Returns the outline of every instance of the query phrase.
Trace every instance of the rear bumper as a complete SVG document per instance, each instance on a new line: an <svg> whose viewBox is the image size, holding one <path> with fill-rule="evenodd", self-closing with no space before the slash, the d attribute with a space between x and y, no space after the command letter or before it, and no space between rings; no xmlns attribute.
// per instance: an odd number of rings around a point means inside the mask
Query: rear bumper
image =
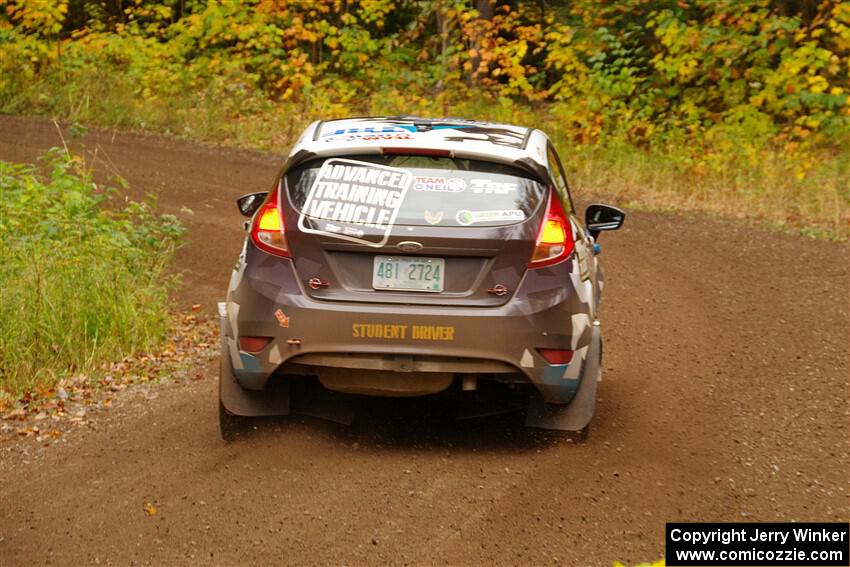
<svg viewBox="0 0 850 567"><path fill-rule="evenodd" d="M545 402L567 404L578 390L593 331L591 303L595 304L587 290L576 288L590 283L579 279L575 259L527 274L511 301L500 307L468 307L408 306L317 301L305 293L290 261L274 260L235 270L226 302L219 304L224 349L229 356L237 383L246 390L262 390L273 373L288 363L407 372L520 373L539 390ZM575 351L570 365L550 365L537 353L537 348L569 349ZM238 350L237 336L272 336L272 342L260 352L248 353Z"/></svg>

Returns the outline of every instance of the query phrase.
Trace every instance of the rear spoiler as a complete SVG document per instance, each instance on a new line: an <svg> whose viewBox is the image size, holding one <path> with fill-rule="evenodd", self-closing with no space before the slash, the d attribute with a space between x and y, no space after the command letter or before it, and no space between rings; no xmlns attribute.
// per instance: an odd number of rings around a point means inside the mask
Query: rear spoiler
<svg viewBox="0 0 850 567"><path fill-rule="evenodd" d="M311 160L333 157L342 157L356 155L377 155L384 154L386 149L391 151L385 153L400 154L409 149L412 155L422 151L422 148L395 146L387 148L371 145L352 148L330 148L325 151L318 152L302 150L290 156L281 170L279 177ZM547 169L527 156L519 159L508 159L498 155L477 153L455 149L451 149L447 152L451 157L473 159L509 165L516 167L530 174L537 180L548 186L553 184Z"/></svg>

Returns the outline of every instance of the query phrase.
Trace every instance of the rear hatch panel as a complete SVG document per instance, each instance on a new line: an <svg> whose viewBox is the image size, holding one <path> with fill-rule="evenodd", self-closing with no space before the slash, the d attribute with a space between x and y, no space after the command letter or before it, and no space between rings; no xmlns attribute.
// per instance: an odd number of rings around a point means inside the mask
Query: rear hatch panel
<svg viewBox="0 0 850 567"><path fill-rule="evenodd" d="M546 189L523 172L507 166L447 158L445 164L431 157L426 167L394 168L409 173L410 181L401 209L391 225L382 227L330 218L316 218L304 212L310 204L312 185L321 174L322 159L287 174L282 181L284 220L297 274L310 297L320 300L418 305L498 306L506 303L520 284L533 249L543 214ZM439 293L373 289L374 262L377 255L396 257L439 258L444 260L443 291ZM367 156L370 162L403 158L408 156ZM467 170L452 170L442 175L439 167L451 167L458 163ZM508 293L492 293L497 286L503 286ZM361 157L352 157L348 163L357 164ZM310 211L326 210L313 206ZM309 174L315 179L304 182ZM308 283L311 279L316 283L312 288ZM389 168L383 163L374 166Z"/></svg>

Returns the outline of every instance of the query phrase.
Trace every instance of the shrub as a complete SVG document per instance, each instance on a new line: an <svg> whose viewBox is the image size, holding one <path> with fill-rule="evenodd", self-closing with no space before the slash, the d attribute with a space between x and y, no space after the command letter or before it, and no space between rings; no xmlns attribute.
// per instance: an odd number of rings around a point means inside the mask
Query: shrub
<svg viewBox="0 0 850 567"><path fill-rule="evenodd" d="M183 230L175 217L156 214L148 203L130 201L119 207L109 198L117 190L95 184L83 161L55 148L41 158L48 175L44 180L34 166L0 162L0 290L0 388L17 392L57 380L70 372L89 372L102 363L154 347L164 336L168 325L169 290L177 282L165 272Z"/></svg>

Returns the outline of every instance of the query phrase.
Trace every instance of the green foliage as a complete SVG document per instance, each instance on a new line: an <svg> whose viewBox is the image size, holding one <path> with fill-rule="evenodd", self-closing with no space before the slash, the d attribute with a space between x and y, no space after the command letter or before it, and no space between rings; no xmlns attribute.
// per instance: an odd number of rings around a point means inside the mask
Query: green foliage
<svg viewBox="0 0 850 567"><path fill-rule="evenodd" d="M70 372L88 372L101 363L154 347L163 337L168 325L168 295L174 280L164 274L183 229L173 216L155 214L149 204L130 201L119 208L108 199L114 190L96 185L81 161L56 148L43 157L43 168L50 172L47 181L38 176L36 167L0 162L0 284L0 388L19 392L39 384L54 382Z"/></svg>
<svg viewBox="0 0 850 567"><path fill-rule="evenodd" d="M850 127L850 115L848 54L850 49L850 4L821 3L817 17L805 25L798 16L785 16L770 8L768 1L741 2L698 1L659 9L633 10L623 17L576 8L572 11L585 23L574 36L565 24L548 34L557 47L549 50L549 68L572 71L561 76L550 91L588 140L612 133L626 133L633 141L657 141L684 133L701 142L734 130L757 147L771 141L794 150L805 139L807 145L837 142ZM599 18L617 28L592 26Z"/></svg>
<svg viewBox="0 0 850 567"><path fill-rule="evenodd" d="M5 11L8 17L24 31L39 34L43 36L49 36L57 34L61 31L68 12L68 1L42 0L8 0L5 5Z"/></svg>
<svg viewBox="0 0 850 567"><path fill-rule="evenodd" d="M0 112L57 115L84 123L158 131L233 144L283 149L311 119L370 113L449 115L522 122L554 133L561 151L572 156L612 156L612 148L656 164L655 169L672 173L662 183L672 205L757 217L781 226L843 236L850 202L846 180L850 137L850 3L829 1L723 0L540 3L470 0L204 0L163 2L132 0L123 3L77 0L58 2L6 0L4 16L0 15ZM659 195L630 193L646 207ZM576 170L586 171L586 163L572 163ZM765 179L782 181L773 188Z"/></svg>

